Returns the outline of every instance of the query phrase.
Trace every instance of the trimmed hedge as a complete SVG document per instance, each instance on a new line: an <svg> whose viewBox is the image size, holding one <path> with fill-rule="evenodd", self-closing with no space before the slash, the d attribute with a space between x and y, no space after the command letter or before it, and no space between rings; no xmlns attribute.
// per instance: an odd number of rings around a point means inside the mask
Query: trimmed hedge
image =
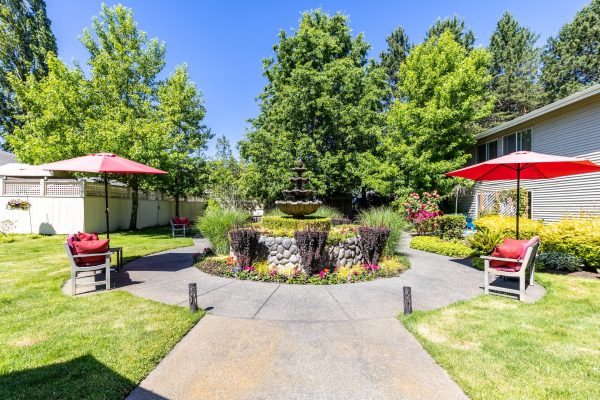
<svg viewBox="0 0 600 400"><path fill-rule="evenodd" d="M447 214L433 218L437 226L437 230L436 235L444 239L461 239L466 225L466 217L461 214Z"/></svg>
<svg viewBox="0 0 600 400"><path fill-rule="evenodd" d="M270 230L277 231L285 230L290 231L301 231L307 229L313 229L323 231L329 231L331 227L331 219L326 217L312 217L308 216L303 219L297 219L290 216L264 216L262 219L262 226Z"/></svg>
<svg viewBox="0 0 600 400"><path fill-rule="evenodd" d="M544 226L540 232L540 236L543 252L561 253L568 254L583 260L584 264L591 267L600 267L600 217L593 218L566 218L554 223Z"/></svg>
<svg viewBox="0 0 600 400"><path fill-rule="evenodd" d="M485 229L495 232L500 232L505 237L516 238L516 218L513 216L507 216L494 215L478 218L473 222L478 230ZM539 235L543 227L542 222L520 217L519 222L519 239L529 239L537 235Z"/></svg>
<svg viewBox="0 0 600 400"><path fill-rule="evenodd" d="M454 240L446 240L433 236L414 236L410 243L410 247L414 249L421 250L453 257L458 257L465 258L473 256L474 253L470 246L460 241Z"/></svg>

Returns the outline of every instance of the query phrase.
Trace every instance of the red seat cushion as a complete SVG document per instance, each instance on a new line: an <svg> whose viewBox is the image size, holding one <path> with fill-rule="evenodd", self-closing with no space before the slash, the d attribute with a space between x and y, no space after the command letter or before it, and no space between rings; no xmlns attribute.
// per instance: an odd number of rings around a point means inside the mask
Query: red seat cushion
<svg viewBox="0 0 600 400"><path fill-rule="evenodd" d="M96 233L92 233L78 232L76 235L77 239L80 241L86 241L95 240L99 240L98 234Z"/></svg>
<svg viewBox="0 0 600 400"><path fill-rule="evenodd" d="M76 254L91 254L104 253L108 252L109 246L109 240L103 239L105 240L96 240L78 241L74 242ZM93 256L91 257L87 257L75 258L75 263L80 266L89 266L98 265L105 262L105 256Z"/></svg>
<svg viewBox="0 0 600 400"><path fill-rule="evenodd" d="M492 253L492 257L508 258L513 259L519 259L522 253L523 249L523 244L516 243L514 244L505 244L497 246ZM501 268L517 269L514 271L508 271L511 272L516 272L520 270L520 264L513 262L509 262L494 260L490 260L490 267L495 269L502 270Z"/></svg>

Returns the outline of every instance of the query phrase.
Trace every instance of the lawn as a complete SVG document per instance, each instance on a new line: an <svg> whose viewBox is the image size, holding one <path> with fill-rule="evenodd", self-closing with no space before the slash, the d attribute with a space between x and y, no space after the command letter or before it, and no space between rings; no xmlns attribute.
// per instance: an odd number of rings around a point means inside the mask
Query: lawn
<svg viewBox="0 0 600 400"><path fill-rule="evenodd" d="M10 243L0 242L0 399L121 399L139 383L198 320L202 313L191 314L187 309L161 304L120 291L111 291L89 296L71 297L63 295L60 287L70 274L68 262L63 247L64 235L47 237L22 237ZM125 260L168 249L193 244L190 238L170 238L170 229L147 229L139 231L111 234L111 244L124 247Z"/></svg>
<svg viewBox="0 0 600 400"><path fill-rule="evenodd" d="M438 363L444 367L471 398L476 399L600 399L600 279L595 280L538 273L537 280L547 288L546 297L538 303L526 304L496 296L482 296L433 311L417 312L407 317L401 316L400 320L418 339Z"/></svg>

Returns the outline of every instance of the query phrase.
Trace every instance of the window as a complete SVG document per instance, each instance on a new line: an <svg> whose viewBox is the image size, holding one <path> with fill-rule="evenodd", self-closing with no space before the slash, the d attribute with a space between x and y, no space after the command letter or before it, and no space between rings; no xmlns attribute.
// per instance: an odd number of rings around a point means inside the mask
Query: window
<svg viewBox="0 0 600 400"><path fill-rule="evenodd" d="M498 140L493 140L488 142L481 144L477 146L477 163L483 162L498 157Z"/></svg>
<svg viewBox="0 0 600 400"><path fill-rule="evenodd" d="M502 138L503 144L503 154L505 155L517 151L531 151L532 137L531 128L527 128L527 129L514 133L507 135Z"/></svg>

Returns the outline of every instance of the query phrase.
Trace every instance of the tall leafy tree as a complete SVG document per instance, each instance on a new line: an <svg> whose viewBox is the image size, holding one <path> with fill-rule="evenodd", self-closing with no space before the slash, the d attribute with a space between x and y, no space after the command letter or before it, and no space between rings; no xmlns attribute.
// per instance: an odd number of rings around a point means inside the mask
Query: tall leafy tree
<svg viewBox="0 0 600 400"><path fill-rule="evenodd" d="M385 38L388 46L387 49L380 54L380 64L385 70L388 76L388 80L393 91L394 89L395 91L398 77L397 77L400 66L405 60L409 53L411 48L408 36L405 32L403 27L397 27L390 35Z"/></svg>
<svg viewBox="0 0 600 400"><path fill-rule="evenodd" d="M450 31L453 35L454 39L468 50L472 50L474 45L475 37L473 31L467 28L464 19L459 16L455 15L452 17L448 17L444 19L439 19L428 29L426 36L426 41L433 37L438 37L446 31Z"/></svg>
<svg viewBox="0 0 600 400"><path fill-rule="evenodd" d="M380 151L382 155L379 161L371 160L370 186L382 193L393 193L402 196L414 190L427 190L438 189L445 193L450 192L453 182L445 177L444 173L462 166L469 158L468 149L474 142L474 135L478 130L477 123L488 116L493 106L487 86L490 80L489 67L490 57L486 50L479 48L469 51L461 44L456 41L453 32L447 31L414 48L400 69L397 98L388 114L388 132L382 143Z"/></svg>
<svg viewBox="0 0 600 400"><path fill-rule="evenodd" d="M18 121L17 116L22 112L14 100L14 91L9 81L9 76L13 75L23 83L31 73L36 78L46 75L48 68L46 58L48 52L57 53L57 47L55 38L51 30L50 23L46 13L44 0L1 0L0 5L0 145L8 147L3 138L12 132Z"/></svg>
<svg viewBox="0 0 600 400"><path fill-rule="evenodd" d="M188 190L191 180L178 178L197 165L198 152L204 148L211 133L201 123L205 113L200 95L190 81L185 67L178 68L172 76L163 82L157 78L164 65L165 44L155 39L149 40L145 32L139 30L133 18L132 10L119 5L111 8L103 6L100 17L94 19L92 29L84 31L82 42L89 52L90 78L86 77L79 68L70 69L54 56L48 58L49 76L36 80L32 75L22 84L16 76L11 77L19 103L27 111L21 118L22 125L7 137L18 157L26 162L40 163L98 152L111 152L158 168L170 170L174 175L165 183L176 196L179 190ZM154 176L124 175L118 178L133 188L130 228L134 230L137 224L138 189L159 184Z"/></svg>
<svg viewBox="0 0 600 400"><path fill-rule="evenodd" d="M385 71L366 58L369 47L362 34L352 37L347 17L340 14L330 16L319 10L312 12L306 12L302 15L299 28L290 35L280 31L279 41L274 47L275 56L264 61L264 73L268 82L259 98L260 114L251 121L251 126L240 146L241 157L251 163L247 172L247 182L252 182L255 196L269 202L281 196L281 190L289 184L286 179L295 159L303 158L310 173L313 186L320 196L339 196L361 187L363 175L356 162L358 155L371 151L378 141L383 123L382 107L389 88Z"/></svg>
<svg viewBox="0 0 600 400"><path fill-rule="evenodd" d="M510 13L506 12L498 22L497 26L490 39L489 51L491 55L491 69L492 79L490 83L490 87L494 94L495 100L494 110L489 122L491 126L524 114L533 110L542 105L542 90L537 81L538 76L539 56L540 50L534 46L539 36L528 28L520 25Z"/></svg>
<svg viewBox="0 0 600 400"><path fill-rule="evenodd" d="M244 181L244 177L245 165L237 159L233 154L229 140L224 136L217 138L215 156L209 163L210 168L209 187L211 197L218 201L223 208L232 209L241 209L248 208L249 202L246 193L247 186Z"/></svg>
<svg viewBox="0 0 600 400"><path fill-rule="evenodd" d="M543 64L541 80L549 101L554 101L591 85L600 83L600 0L593 0L575 15L574 19L563 26L556 37L550 37L542 55Z"/></svg>

